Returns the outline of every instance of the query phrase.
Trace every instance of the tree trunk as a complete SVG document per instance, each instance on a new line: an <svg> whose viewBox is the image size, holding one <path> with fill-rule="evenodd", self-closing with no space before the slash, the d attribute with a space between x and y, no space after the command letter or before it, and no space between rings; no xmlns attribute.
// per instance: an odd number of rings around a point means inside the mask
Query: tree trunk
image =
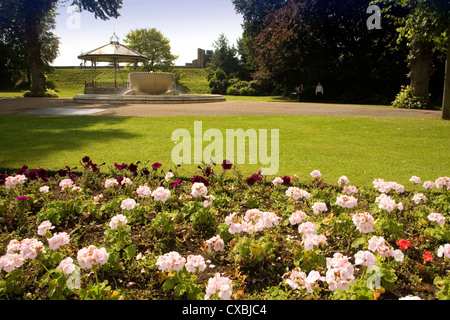
<svg viewBox="0 0 450 320"><path fill-rule="evenodd" d="M411 48L410 50L410 54L408 58L409 62L410 74L409 74L412 88L413 86L416 96L422 98L428 104L430 104L429 89L429 84L431 76L434 72L433 68L432 59L433 59L432 44L428 42L416 39L413 39L410 44Z"/></svg>
<svg viewBox="0 0 450 320"><path fill-rule="evenodd" d="M449 36L447 50L446 64L445 71L444 92L443 96L442 113L442 118L446 120L450 120L450 38Z"/></svg>
<svg viewBox="0 0 450 320"><path fill-rule="evenodd" d="M42 59L41 52L40 33L40 29L39 18L32 14L30 14L25 17L26 41L28 52L28 59L30 68L31 76L31 90L38 92L45 92L46 88L45 86L46 78L43 72L43 69L45 65Z"/></svg>

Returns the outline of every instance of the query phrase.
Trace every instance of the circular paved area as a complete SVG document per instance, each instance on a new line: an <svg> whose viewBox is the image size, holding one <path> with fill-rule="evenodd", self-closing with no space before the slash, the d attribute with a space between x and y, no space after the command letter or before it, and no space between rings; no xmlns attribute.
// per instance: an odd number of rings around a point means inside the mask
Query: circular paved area
<svg viewBox="0 0 450 320"><path fill-rule="evenodd" d="M46 110L74 110L79 112L90 111L90 115L97 116L128 116L149 117L195 115L201 116L214 115L312 115L390 117L413 117L432 118L441 117L441 111L400 109L364 106L287 102L265 102L231 101L211 103L187 104L129 104L125 105L109 104L79 104L70 99L28 98L0 98L0 114L22 115L27 114L46 114Z"/></svg>

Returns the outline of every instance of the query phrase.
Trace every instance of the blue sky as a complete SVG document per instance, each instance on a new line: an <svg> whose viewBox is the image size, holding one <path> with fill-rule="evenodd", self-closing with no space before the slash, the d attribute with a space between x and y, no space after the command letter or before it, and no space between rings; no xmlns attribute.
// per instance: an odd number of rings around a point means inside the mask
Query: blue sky
<svg viewBox="0 0 450 320"><path fill-rule="evenodd" d="M82 62L76 58L80 53L90 51L108 43L114 31L121 40L129 31L140 28L156 28L170 40L172 54L180 56L175 65L184 65L197 58L197 48L208 49L213 49L213 43L223 32L231 44L235 44L237 39L242 36L242 16L237 14L230 0L123 0L123 7L120 11L121 17L107 21L95 19L93 14L84 11L78 15L68 3L59 6L55 33L60 39L60 54L53 64L55 66L75 66Z"/></svg>

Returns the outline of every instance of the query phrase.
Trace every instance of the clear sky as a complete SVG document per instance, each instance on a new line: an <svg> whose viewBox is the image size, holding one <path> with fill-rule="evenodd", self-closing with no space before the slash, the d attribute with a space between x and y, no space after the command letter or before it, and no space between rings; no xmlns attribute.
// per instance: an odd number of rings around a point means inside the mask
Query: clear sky
<svg viewBox="0 0 450 320"><path fill-rule="evenodd" d="M212 50L212 45L221 33L225 34L231 44L236 44L236 40L242 36L242 16L237 14L230 0L123 0L123 7L120 11L121 16L117 19L113 18L107 21L95 19L93 14L86 11L79 13L75 12L73 7L69 7L70 1L60 6L56 20L56 28L55 33L60 39L59 57L54 61L53 66L76 66L82 62L76 58L83 52L87 52L109 43L114 31L121 40L128 32L140 28L155 28L170 40L172 54L180 56L175 65L184 65L197 58L197 48Z"/></svg>

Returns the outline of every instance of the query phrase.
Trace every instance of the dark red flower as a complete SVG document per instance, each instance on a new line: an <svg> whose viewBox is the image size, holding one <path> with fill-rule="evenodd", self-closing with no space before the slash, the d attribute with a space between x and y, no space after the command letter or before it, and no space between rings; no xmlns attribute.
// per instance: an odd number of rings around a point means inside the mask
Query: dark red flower
<svg viewBox="0 0 450 320"><path fill-rule="evenodd" d="M170 183L169 186L172 187L179 185L181 183L181 179L179 179L175 181Z"/></svg>
<svg viewBox="0 0 450 320"><path fill-rule="evenodd" d="M38 170L34 169L32 171L31 169L28 173L28 179L33 181L34 180L38 180Z"/></svg>
<svg viewBox="0 0 450 320"><path fill-rule="evenodd" d="M205 186L209 186L209 184L208 180L203 177L199 176L195 176L191 179L191 183L193 184L197 182L199 183L203 183Z"/></svg>
<svg viewBox="0 0 450 320"><path fill-rule="evenodd" d="M223 169L225 170L229 170L231 169L233 165L230 160L224 160L222 164Z"/></svg>
<svg viewBox="0 0 450 320"><path fill-rule="evenodd" d="M135 173L135 171L136 173L138 166L132 163L128 166L128 170L132 173Z"/></svg>
<svg viewBox="0 0 450 320"><path fill-rule="evenodd" d="M86 156L82 158L82 162L87 163L89 163L91 161L90 157Z"/></svg>
<svg viewBox="0 0 450 320"><path fill-rule="evenodd" d="M262 179L261 175L259 174L253 174L252 176L246 179L247 184L251 186L253 186L257 181L261 181Z"/></svg>
<svg viewBox="0 0 450 320"><path fill-rule="evenodd" d="M57 173L60 177L64 177L67 176L68 172L67 170L61 169L60 170L59 169Z"/></svg>
<svg viewBox="0 0 450 320"><path fill-rule="evenodd" d="M120 165L119 165L116 163L114 163L115 168L116 168L120 171L127 169L128 169L128 165L124 163Z"/></svg>
<svg viewBox="0 0 450 320"><path fill-rule="evenodd" d="M290 185L290 178L289 176L285 176L281 179L283 179L283 185L286 186Z"/></svg>
<svg viewBox="0 0 450 320"><path fill-rule="evenodd" d="M25 196L20 196L15 199L18 201L26 201L30 200L29 197Z"/></svg>
<svg viewBox="0 0 450 320"><path fill-rule="evenodd" d="M0 186L3 186L5 184L6 180L6 175L4 174L0 174Z"/></svg>
<svg viewBox="0 0 450 320"><path fill-rule="evenodd" d="M152 165L153 170L155 170L163 166L162 165L162 164L157 162L153 164Z"/></svg>
<svg viewBox="0 0 450 320"><path fill-rule="evenodd" d="M405 239L401 239L395 243L401 248L399 249L405 250L412 246L412 243L409 241Z"/></svg>
<svg viewBox="0 0 450 320"><path fill-rule="evenodd" d="M28 173L27 171L29 167L26 165L25 165L15 173L18 175L27 175Z"/></svg>
<svg viewBox="0 0 450 320"><path fill-rule="evenodd" d="M207 177L209 177L211 175L212 171L211 167L208 166L206 169L202 170L202 174Z"/></svg>

